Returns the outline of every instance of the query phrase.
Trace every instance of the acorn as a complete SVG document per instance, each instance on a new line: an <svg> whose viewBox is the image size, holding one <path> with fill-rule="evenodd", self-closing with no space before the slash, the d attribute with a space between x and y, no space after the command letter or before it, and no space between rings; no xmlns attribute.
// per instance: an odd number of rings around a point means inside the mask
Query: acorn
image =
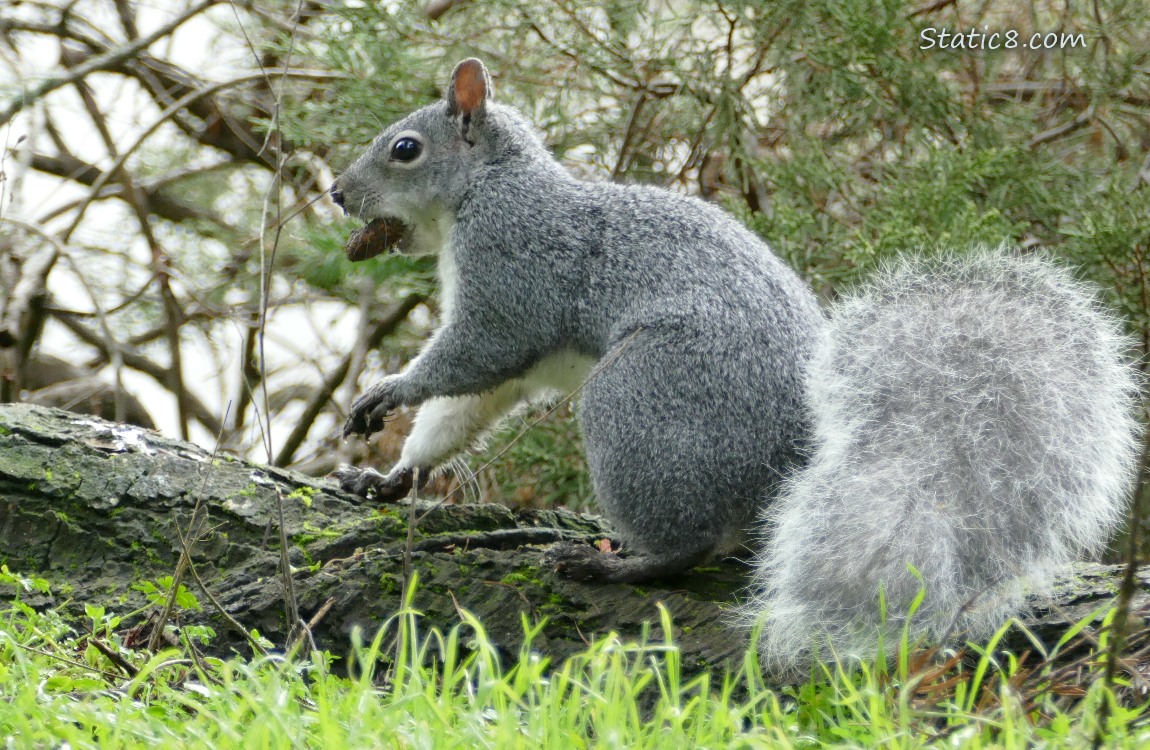
<svg viewBox="0 0 1150 750"><path fill-rule="evenodd" d="M369 259L386 252L394 250L408 232L407 226L397 219L375 219L355 230L350 234L345 247L346 258L354 263Z"/></svg>

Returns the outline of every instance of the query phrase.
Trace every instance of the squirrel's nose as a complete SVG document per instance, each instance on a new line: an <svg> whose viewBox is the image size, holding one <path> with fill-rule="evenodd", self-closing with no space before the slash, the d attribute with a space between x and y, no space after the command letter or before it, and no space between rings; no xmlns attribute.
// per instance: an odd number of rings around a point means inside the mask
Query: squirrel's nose
<svg viewBox="0 0 1150 750"><path fill-rule="evenodd" d="M337 185L333 185L329 191L331 198L336 205L343 209L344 213L347 213L344 201L344 193L338 189Z"/></svg>

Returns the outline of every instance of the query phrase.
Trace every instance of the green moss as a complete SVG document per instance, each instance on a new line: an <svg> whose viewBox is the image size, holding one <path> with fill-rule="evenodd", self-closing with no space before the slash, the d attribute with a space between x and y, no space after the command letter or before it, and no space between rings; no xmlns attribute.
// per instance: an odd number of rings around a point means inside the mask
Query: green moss
<svg viewBox="0 0 1150 750"><path fill-rule="evenodd" d="M301 502L305 508L310 508L314 498L318 491L315 487L304 485L296 489L288 495L288 500L297 500Z"/></svg>
<svg viewBox="0 0 1150 750"><path fill-rule="evenodd" d="M386 594L391 595L398 595L401 590L401 582L398 575L390 573L386 573L380 576L379 583L381 591Z"/></svg>
<svg viewBox="0 0 1150 750"><path fill-rule="evenodd" d="M502 578L500 582L509 585L521 585L523 584L541 587L545 585L539 576L539 568L529 565L521 565L516 570L509 573Z"/></svg>
<svg viewBox="0 0 1150 750"><path fill-rule="evenodd" d="M56 510L51 512L57 521L74 533L79 534L84 534L83 530L66 512Z"/></svg>
<svg viewBox="0 0 1150 750"><path fill-rule="evenodd" d="M292 536L292 541L302 548L318 540L325 539L338 538L342 533L338 527L332 527L320 528L309 522L305 522L303 528L304 530Z"/></svg>
<svg viewBox="0 0 1150 750"><path fill-rule="evenodd" d="M377 529L381 535L390 536L394 536L406 530L407 526L405 514L399 512L393 509L379 509L373 519Z"/></svg>
<svg viewBox="0 0 1150 750"><path fill-rule="evenodd" d="M305 564L303 567L314 570L318 569L319 563L308 551L303 545L297 543L296 547L300 552L304 558Z"/></svg>
<svg viewBox="0 0 1150 750"><path fill-rule="evenodd" d="M406 523L406 514L397 509L389 507L385 507L377 509L376 514L379 519L389 519L404 524Z"/></svg>

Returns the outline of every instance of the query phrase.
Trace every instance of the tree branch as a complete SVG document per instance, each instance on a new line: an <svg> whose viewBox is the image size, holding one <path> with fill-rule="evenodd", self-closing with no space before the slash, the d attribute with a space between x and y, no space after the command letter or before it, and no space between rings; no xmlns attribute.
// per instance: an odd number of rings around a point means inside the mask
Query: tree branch
<svg viewBox="0 0 1150 750"><path fill-rule="evenodd" d="M113 355L107 341L94 331L83 325L78 318L59 308L49 307L48 311L76 336L86 343L94 347L110 360ZM171 376L168 369L128 348L121 348L119 355L126 366L150 376L165 388L169 388ZM220 434L221 422L207 406L189 391L185 391L184 396L188 414L213 434Z"/></svg>
<svg viewBox="0 0 1150 750"><path fill-rule="evenodd" d="M351 364L352 354L348 354L333 371L331 371L306 405L303 413L277 455L274 462L275 466L285 466L291 463L295 453L306 437L315 420L329 401L335 391L347 376ZM368 348L374 348L404 320L415 306L424 301L425 295L412 293L406 296L389 311L382 320L373 327L368 335L366 343Z"/></svg>
<svg viewBox="0 0 1150 750"><path fill-rule="evenodd" d="M158 118L138 136L136 140L120 153L111 166L96 179L89 194L81 203L71 225L62 235L65 242L79 225L86 209L113 175L121 168L131 154L143 144L147 139L176 113L190 102L225 88L236 86L263 77L263 73L247 75L228 81L211 84L191 92L175 102L160 114ZM290 71L288 75L313 78L337 77L327 76L320 72Z"/></svg>
<svg viewBox="0 0 1150 750"><path fill-rule="evenodd" d="M159 217L173 222L206 221L228 229L232 229L221 217L170 197L144 184L139 184L149 211ZM68 153L52 155L32 153L30 163L31 168L40 172L69 180L90 187L96 182L101 173L99 168ZM105 185L96 198L116 198L127 202L131 200L122 185Z"/></svg>
<svg viewBox="0 0 1150 750"><path fill-rule="evenodd" d="M92 73L118 64L136 55L156 41L170 34L190 19L219 2L219 0L203 0L167 24L146 37L139 38L125 46L92 58L70 70L67 75L50 77L31 89L12 99L0 112L0 126L4 125L27 106L59 88L75 83Z"/></svg>

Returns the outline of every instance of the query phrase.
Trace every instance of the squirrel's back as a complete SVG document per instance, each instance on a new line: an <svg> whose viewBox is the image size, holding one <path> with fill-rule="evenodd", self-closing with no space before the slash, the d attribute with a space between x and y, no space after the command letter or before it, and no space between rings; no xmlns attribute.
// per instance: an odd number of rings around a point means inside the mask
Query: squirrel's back
<svg viewBox="0 0 1150 750"><path fill-rule="evenodd" d="M986 637L1019 609L1027 592L1042 590L1059 567L1081 552L1097 552L1120 523L1131 484L1137 429L1133 405L1139 387L1119 325L1098 307L1092 291L1046 260L982 251L933 261L905 261L836 305L807 371L807 397L814 435L809 466L789 480L768 513L770 539L757 571L757 584L763 593L753 609L766 615L761 649L770 667L786 669L805 666L812 653L845 658L873 656L882 636L891 654L921 588L926 598L910 620L909 635L937 641L957 636ZM885 627L880 621L880 590L886 609Z"/></svg>

